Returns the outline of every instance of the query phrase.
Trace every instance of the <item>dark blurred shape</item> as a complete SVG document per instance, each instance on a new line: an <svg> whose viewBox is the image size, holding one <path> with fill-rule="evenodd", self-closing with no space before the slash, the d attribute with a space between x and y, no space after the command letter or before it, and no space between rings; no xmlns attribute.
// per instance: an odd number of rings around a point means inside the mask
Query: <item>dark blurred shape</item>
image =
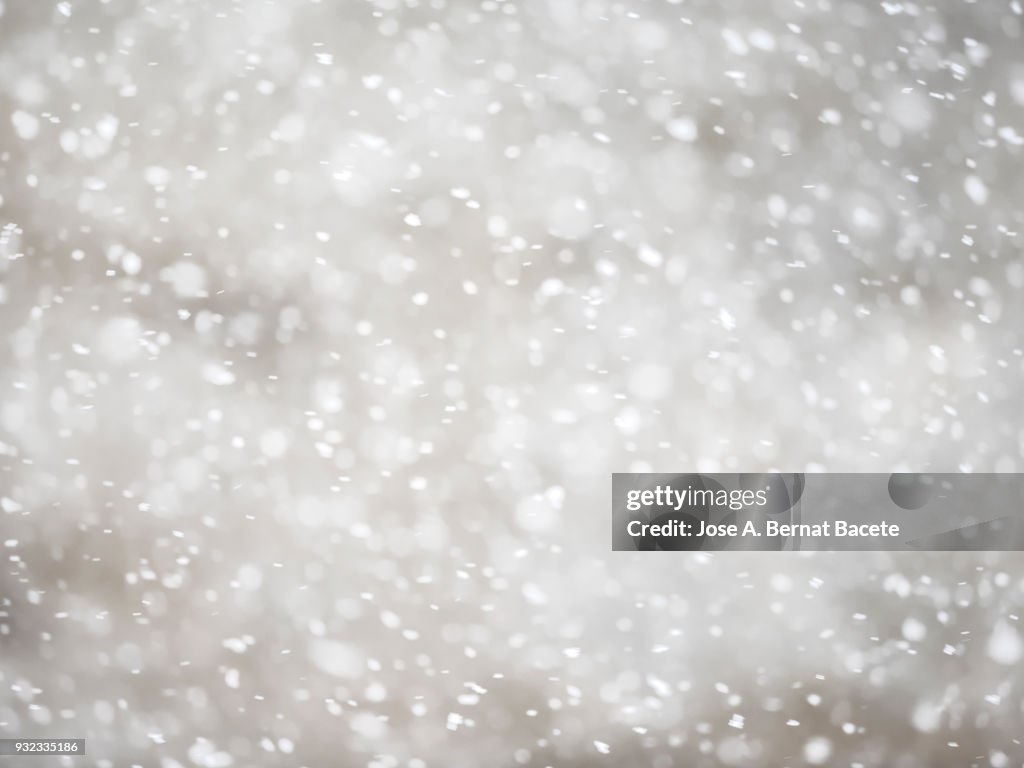
<svg viewBox="0 0 1024 768"><path fill-rule="evenodd" d="M890 476L888 487L890 498L900 507L907 510L914 510L923 507L933 498L936 491L936 480L931 474L911 473L895 473Z"/></svg>

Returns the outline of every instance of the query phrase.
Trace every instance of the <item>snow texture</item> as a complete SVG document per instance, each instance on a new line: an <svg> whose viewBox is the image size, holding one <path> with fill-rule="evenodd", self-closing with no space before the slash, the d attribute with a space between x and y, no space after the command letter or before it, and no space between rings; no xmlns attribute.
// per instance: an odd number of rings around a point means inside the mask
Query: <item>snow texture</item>
<svg viewBox="0 0 1024 768"><path fill-rule="evenodd" d="M718 0L231 0L2 0L0 29L0 735L86 737L91 766L366 766L370 768L832 766L1022 766L1024 561L1014 553L634 555L609 552L610 471L1021 471L1023 467L1024 207L1024 17L1020 0L725 2ZM84 765L79 758L38 758L32 765Z"/></svg>

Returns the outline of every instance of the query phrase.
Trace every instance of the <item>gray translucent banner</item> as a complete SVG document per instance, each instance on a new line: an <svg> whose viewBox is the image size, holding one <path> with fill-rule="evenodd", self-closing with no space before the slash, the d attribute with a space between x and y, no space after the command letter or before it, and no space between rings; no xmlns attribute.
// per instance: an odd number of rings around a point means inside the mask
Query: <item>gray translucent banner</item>
<svg viewBox="0 0 1024 768"><path fill-rule="evenodd" d="M752 550L756 551L865 550L915 551L926 550L1024 550L1024 474L921 474L823 473L809 474L613 474L612 548L619 551L671 550Z"/></svg>

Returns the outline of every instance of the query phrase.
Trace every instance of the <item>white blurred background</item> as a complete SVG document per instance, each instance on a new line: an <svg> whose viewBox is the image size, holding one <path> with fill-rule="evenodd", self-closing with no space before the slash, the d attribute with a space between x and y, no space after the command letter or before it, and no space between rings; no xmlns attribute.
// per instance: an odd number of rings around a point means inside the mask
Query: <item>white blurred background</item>
<svg viewBox="0 0 1024 768"><path fill-rule="evenodd" d="M1024 13L1019 1L965 2L490 0L275 1L3 0L0 33L0 736L87 738L89 766L466 768L478 766L1022 766L1024 561L1017 554L756 554L610 553L611 471L1021 471L1024 457L1021 425Z"/></svg>

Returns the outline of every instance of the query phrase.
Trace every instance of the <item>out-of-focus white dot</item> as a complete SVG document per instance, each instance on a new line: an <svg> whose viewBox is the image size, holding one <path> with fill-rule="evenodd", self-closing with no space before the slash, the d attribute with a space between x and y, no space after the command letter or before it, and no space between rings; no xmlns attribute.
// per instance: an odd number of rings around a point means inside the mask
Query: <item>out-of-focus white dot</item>
<svg viewBox="0 0 1024 768"><path fill-rule="evenodd" d="M977 205L983 205L987 202L989 195L989 191L987 186L977 175L970 175L965 178L964 185L965 192L971 201Z"/></svg>
<svg viewBox="0 0 1024 768"><path fill-rule="evenodd" d="M805 761L813 765L822 765L826 763L832 754L832 746L831 742L828 738L821 736L817 736L808 740L804 746L803 752Z"/></svg>
<svg viewBox="0 0 1024 768"><path fill-rule="evenodd" d="M588 234L592 226L592 217L590 209L586 201L581 198L566 197L558 200L550 207L547 217L547 229L553 235L566 239L579 239Z"/></svg>
<svg viewBox="0 0 1024 768"><path fill-rule="evenodd" d="M488 234L492 237L505 237L508 233L508 222L503 216L497 215L493 215L488 218L487 225Z"/></svg>
<svg viewBox="0 0 1024 768"><path fill-rule="evenodd" d="M698 128L696 123L691 117L678 117L669 121L666 127L670 135L677 140L685 142L693 142L698 136Z"/></svg>
<svg viewBox="0 0 1024 768"><path fill-rule="evenodd" d="M1024 643L1018 630L1005 621L1000 621L996 625L987 643L987 651L990 658L1000 664L1008 666L1014 665L1024 657Z"/></svg>
<svg viewBox="0 0 1024 768"><path fill-rule="evenodd" d="M260 449L264 456L271 458L279 458L284 455L288 448L289 444L289 439L287 435L283 430L277 429L272 429L264 432L260 437L259 441Z"/></svg>
<svg viewBox="0 0 1024 768"><path fill-rule="evenodd" d="M927 635L927 627L920 621L909 616L902 624L902 633L905 639L911 642L918 642L924 639Z"/></svg>
<svg viewBox="0 0 1024 768"><path fill-rule="evenodd" d="M545 497L538 495L523 498L517 506L515 516L517 525L524 530L532 532L541 532L549 530L557 523L558 515L554 508Z"/></svg>
<svg viewBox="0 0 1024 768"><path fill-rule="evenodd" d="M250 591L254 591L259 589L263 582L263 577L262 572L257 566L250 564L245 564L240 567L237 573L237 580L241 588Z"/></svg>
<svg viewBox="0 0 1024 768"><path fill-rule="evenodd" d="M175 293L181 298L195 298L204 296L206 292L206 272L202 267L192 262L181 260L161 270L160 276L162 281L170 283Z"/></svg>
<svg viewBox="0 0 1024 768"><path fill-rule="evenodd" d="M299 113L292 113L285 116L281 119L272 135L277 140L287 143L297 143L305 136L306 130L306 121L304 116Z"/></svg>
<svg viewBox="0 0 1024 768"><path fill-rule="evenodd" d="M640 261L649 266L655 268L660 267L663 262L663 256L659 251L645 243L640 245L638 252L638 257Z"/></svg>
<svg viewBox="0 0 1024 768"><path fill-rule="evenodd" d="M921 293L918 287L914 285L908 285L901 288L900 293L900 298L903 304L910 306L915 306L921 303Z"/></svg>
<svg viewBox="0 0 1024 768"><path fill-rule="evenodd" d="M673 378L671 369L664 365L655 363L641 364L630 372L628 378L628 386L630 393L639 398L647 400L658 400L667 396L671 390Z"/></svg>
<svg viewBox="0 0 1024 768"><path fill-rule="evenodd" d="M11 121L17 135L24 140L31 140L37 136L39 129L39 119L33 115L21 110L17 110L11 114Z"/></svg>
<svg viewBox="0 0 1024 768"><path fill-rule="evenodd" d="M927 97L915 91L906 92L899 90L893 92L887 100L887 107L886 112L899 128L910 133L918 133L927 129L931 125L933 114L932 106Z"/></svg>
<svg viewBox="0 0 1024 768"><path fill-rule="evenodd" d="M73 154L77 151L80 144L78 132L70 130L61 131L59 142L62 149L68 154Z"/></svg>
<svg viewBox="0 0 1024 768"><path fill-rule="evenodd" d="M170 179L170 171L163 166L151 165L144 168L144 177L147 183L155 187L161 187L166 185Z"/></svg>
<svg viewBox="0 0 1024 768"><path fill-rule="evenodd" d="M140 257L135 253L131 251L126 251L121 260L121 264L122 268L126 274L131 275L138 274L141 269L142 261Z"/></svg>
<svg viewBox="0 0 1024 768"><path fill-rule="evenodd" d="M819 118L820 121L828 125L840 125L842 122L842 116L840 112L833 108L826 108L820 113Z"/></svg>
<svg viewBox="0 0 1024 768"><path fill-rule="evenodd" d="M106 322L100 329L96 345L97 352L103 357L113 362L122 362L132 359L138 355L141 350L140 341L142 334L142 328L138 320L132 317L116 317Z"/></svg>

